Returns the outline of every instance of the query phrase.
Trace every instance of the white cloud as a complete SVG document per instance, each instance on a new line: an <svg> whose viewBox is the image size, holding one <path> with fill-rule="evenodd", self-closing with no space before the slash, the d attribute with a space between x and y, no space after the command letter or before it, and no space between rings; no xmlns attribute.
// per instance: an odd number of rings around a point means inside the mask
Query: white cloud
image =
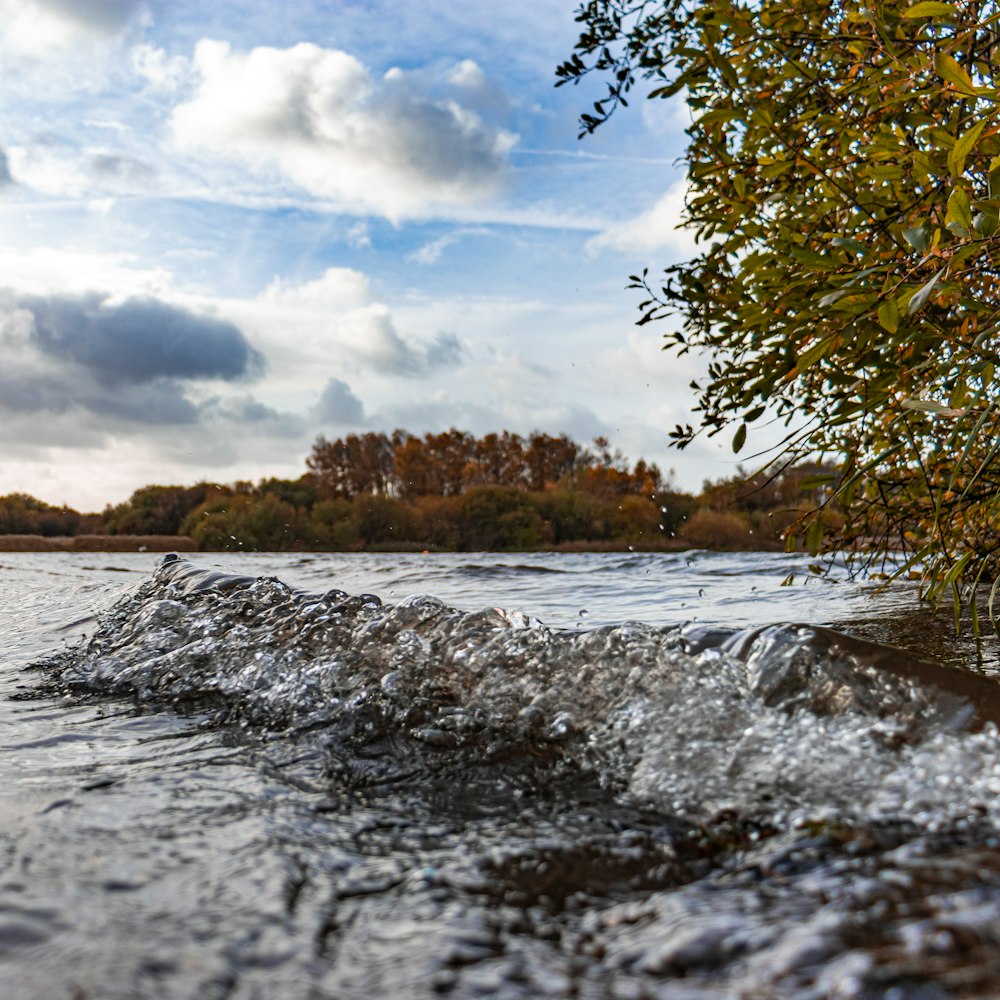
<svg viewBox="0 0 1000 1000"><path fill-rule="evenodd" d="M111 301L120 301L129 297L167 297L172 281L171 272L164 267L140 267L135 257L125 253L103 253L41 247L20 250L0 249L0 272L3 276L3 284L23 294L81 294L93 291L108 293Z"/></svg>
<svg viewBox="0 0 1000 1000"><path fill-rule="evenodd" d="M64 197L93 197L108 193L148 193L156 185L158 174L152 165L136 157L103 145L77 149L68 141L63 141L56 137L48 137L46 141L38 141L30 146L12 146L9 151L10 170L19 182L39 193Z"/></svg>
<svg viewBox="0 0 1000 1000"><path fill-rule="evenodd" d="M117 34L124 30L139 7L139 0L0 0L0 20L3 24L3 46L29 58L44 58L56 53L72 49L85 42Z"/></svg>
<svg viewBox="0 0 1000 1000"><path fill-rule="evenodd" d="M201 40L195 50L194 65L202 81L193 99L174 108L172 123L175 140L181 148L204 150L216 156L277 167L289 181L313 195L331 201L343 211L381 214L393 221L430 214L434 209L480 203L493 198L502 190L508 155L517 137L482 120L477 114L455 101L435 99L410 75L394 69L377 83L357 59L347 53L304 42L288 49L262 47L236 53L224 42Z"/></svg>
<svg viewBox="0 0 1000 1000"><path fill-rule="evenodd" d="M350 226L345 237L347 244L356 249L370 248L372 244L369 228L367 222L360 220Z"/></svg>
<svg viewBox="0 0 1000 1000"><path fill-rule="evenodd" d="M485 86L487 80L486 75L480 66L474 61L470 59L465 59L456 64L448 75L447 79L450 84L463 88L476 89Z"/></svg>
<svg viewBox="0 0 1000 1000"><path fill-rule="evenodd" d="M130 54L132 69L139 76L154 90L175 91L190 74L190 61L180 56L169 57L165 51L147 43L144 43L133 47Z"/></svg>
<svg viewBox="0 0 1000 1000"><path fill-rule="evenodd" d="M318 278L298 285L276 279L256 300L227 302L221 309L245 326L258 329L273 347L267 352L275 358L276 375L287 365L301 376L310 367L325 378L345 369L383 375L423 376L435 370L456 365L463 351L456 337L441 334L427 341L414 341L399 334L390 307L373 299L368 279L362 272L348 268L331 268Z"/></svg>
<svg viewBox="0 0 1000 1000"><path fill-rule="evenodd" d="M607 250L630 254L643 255L655 250L667 250L675 260L685 259L697 252L694 237L690 231L680 227L683 217L687 187L685 180L680 180L668 189L651 208L634 217L608 226L600 233L587 241L586 248L587 254L596 255Z"/></svg>
<svg viewBox="0 0 1000 1000"><path fill-rule="evenodd" d="M421 264L428 265L436 263L447 248L459 242L466 236L490 235L490 230L482 227L456 229L444 234L436 239L427 243L408 255L407 259Z"/></svg>

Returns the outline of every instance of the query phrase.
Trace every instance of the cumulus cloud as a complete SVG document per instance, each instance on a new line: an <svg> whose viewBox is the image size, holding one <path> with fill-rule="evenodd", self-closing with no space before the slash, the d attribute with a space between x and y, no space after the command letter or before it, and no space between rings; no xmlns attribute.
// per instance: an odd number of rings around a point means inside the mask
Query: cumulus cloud
<svg viewBox="0 0 1000 1000"><path fill-rule="evenodd" d="M240 428L251 437L259 439L261 435L281 439L297 439L307 431L307 421L300 415L281 411L258 400L249 394L229 398L213 397L204 401L198 407L199 420L203 423L219 423Z"/></svg>
<svg viewBox="0 0 1000 1000"><path fill-rule="evenodd" d="M346 242L352 247L356 249L370 248L372 244L369 228L365 221L358 221L350 226L345 236Z"/></svg>
<svg viewBox="0 0 1000 1000"><path fill-rule="evenodd" d="M199 148L216 155L274 166L294 184L349 211L378 213L394 220L429 214L433 209L481 202L496 195L503 185L508 155L517 137L482 120L480 116L454 99L437 99L413 77L395 68L378 81L350 54L304 42L288 49L260 47L237 53L224 42L202 40L195 49L194 66L202 81L193 99L175 108L171 120L177 144L185 148Z"/></svg>
<svg viewBox="0 0 1000 1000"><path fill-rule="evenodd" d="M0 17L4 23L3 44L28 57L43 57L58 51L70 49L87 39L114 36L123 31L141 6L141 0L0 0Z"/></svg>
<svg viewBox="0 0 1000 1000"><path fill-rule="evenodd" d="M327 383L314 410L314 415L317 421L324 424L355 426L364 422L365 414L363 405L347 384L335 378L330 378Z"/></svg>
<svg viewBox="0 0 1000 1000"><path fill-rule="evenodd" d="M428 342L414 342L398 333L391 309L384 303L373 301L368 278L359 271L347 268L330 268L315 280L296 285L278 281L272 283L254 304L257 323L271 320L285 329L297 329L296 350L311 352L318 363L353 364L383 375L421 377L437 370L456 366L464 357L463 345L455 334L442 332Z"/></svg>
<svg viewBox="0 0 1000 1000"><path fill-rule="evenodd" d="M587 242L586 249L589 254L596 255L606 250L635 254L645 254L651 251L667 249L677 260L692 257L696 250L693 233L681 227L686 193L686 184L683 180L676 183L663 194L651 208L630 219L611 225Z"/></svg>
<svg viewBox="0 0 1000 1000"><path fill-rule="evenodd" d="M33 0L28 6L33 6L52 15L69 21L83 28L100 32L116 33L124 28L132 16L140 8L141 0Z"/></svg>
<svg viewBox="0 0 1000 1000"><path fill-rule="evenodd" d="M151 299L133 299L113 303L97 292L74 296L14 296L8 292L0 306L0 349L6 360L0 375L0 411L6 415L2 425L17 428L31 440L46 441L46 429L53 418L62 433L82 419L98 438L111 433L140 434L149 428L199 425L221 417L232 423L266 422L272 434L280 432L283 416L241 400L220 403L216 397L200 403L190 397L190 386L200 381L241 381L260 370L260 357L234 325ZM43 416L33 431L23 420ZM293 431L302 433L302 422Z"/></svg>
<svg viewBox="0 0 1000 1000"><path fill-rule="evenodd" d="M263 362L234 324L193 313L154 299L130 299L114 305L97 292L79 296L25 296L16 302L19 309L30 314L30 339L45 356L83 366L105 385L144 384L159 379L214 379L233 380L257 373Z"/></svg>
<svg viewBox="0 0 1000 1000"><path fill-rule="evenodd" d="M0 409L8 414L46 416L85 413L114 425L187 425L195 423L198 417L197 407L185 396L182 385L172 380L161 380L145 386L131 385L117 386L113 392L90 372L20 363L15 363L8 366L0 377Z"/></svg>
<svg viewBox="0 0 1000 1000"><path fill-rule="evenodd" d="M447 79L450 84L463 88L476 89L486 86L487 81L485 73L477 63L470 59L465 59L456 64L448 75Z"/></svg>
<svg viewBox="0 0 1000 1000"><path fill-rule="evenodd" d="M4 149L0 146L0 188L13 183L13 177L10 170L9 161L8 157Z"/></svg>

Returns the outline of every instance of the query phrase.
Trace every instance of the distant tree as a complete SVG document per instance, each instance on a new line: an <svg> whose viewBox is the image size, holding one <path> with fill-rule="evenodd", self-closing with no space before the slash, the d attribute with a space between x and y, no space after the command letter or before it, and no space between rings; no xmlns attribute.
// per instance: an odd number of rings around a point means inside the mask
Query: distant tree
<svg viewBox="0 0 1000 1000"><path fill-rule="evenodd" d="M305 539L308 546L337 551L361 548L361 539L352 501L342 498L317 501L311 508Z"/></svg>
<svg viewBox="0 0 1000 1000"><path fill-rule="evenodd" d="M525 456L523 439L518 435L505 431L500 434L489 433L474 443L474 460L469 464L464 486L469 487L486 485L521 487L525 479Z"/></svg>
<svg viewBox="0 0 1000 1000"><path fill-rule="evenodd" d="M53 507L28 494L20 493L12 493L0 498L0 534L36 534L48 537L76 534L84 517L73 509Z"/></svg>
<svg viewBox="0 0 1000 1000"><path fill-rule="evenodd" d="M205 501L210 492L218 488L204 482L191 487L150 485L134 490L128 501L106 510L103 518L106 532L112 534L134 534L175 535L179 533L181 524L192 510Z"/></svg>
<svg viewBox="0 0 1000 1000"><path fill-rule="evenodd" d="M581 459L581 448L565 435L553 436L536 431L529 436L525 457L528 489L535 491L540 491L553 486L563 477L573 472Z"/></svg>
<svg viewBox="0 0 1000 1000"><path fill-rule="evenodd" d="M261 495L274 494L282 500L298 508L311 509L318 499L318 489L315 477L308 473L294 480L273 478L262 479L257 487L256 492Z"/></svg>
<svg viewBox="0 0 1000 1000"><path fill-rule="evenodd" d="M462 548L472 551L487 551L505 549L532 549L551 541L551 531L529 495L510 486L477 487L463 494L459 500L462 519Z"/></svg>
<svg viewBox="0 0 1000 1000"><path fill-rule="evenodd" d="M593 494L574 489L565 482L544 494L541 506L552 532L552 541L557 544L575 541L593 541L608 538L609 506Z"/></svg>
<svg viewBox="0 0 1000 1000"><path fill-rule="evenodd" d="M280 551L300 547L308 534L307 514L271 493L260 496L242 492L229 496L217 495L191 511L182 526L183 533L193 538L201 548L212 550Z"/></svg>
<svg viewBox="0 0 1000 1000"><path fill-rule="evenodd" d="M383 433L368 432L362 435L351 434L331 442L320 435L307 459L307 465L320 494L326 497L341 496L347 498L364 494L384 494L389 492L393 477L393 440Z"/></svg>
<svg viewBox="0 0 1000 1000"><path fill-rule="evenodd" d="M418 529L419 519L411 506L396 498L374 495L365 495L354 498L352 517L361 541L366 547L379 546L393 546L418 540Z"/></svg>

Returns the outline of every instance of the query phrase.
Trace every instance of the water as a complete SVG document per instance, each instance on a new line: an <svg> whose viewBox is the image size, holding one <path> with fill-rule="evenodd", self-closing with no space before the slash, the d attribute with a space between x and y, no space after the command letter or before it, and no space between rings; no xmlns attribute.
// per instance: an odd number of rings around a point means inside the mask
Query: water
<svg viewBox="0 0 1000 1000"><path fill-rule="evenodd" d="M1 555L0 987L4 997L594 997L993 997L1000 964L1000 716L994 646L956 642L947 616L928 613L905 585L871 602L869 586L836 574L781 589L780 579L806 560L764 554L434 555L233 555L165 563L145 554Z"/></svg>

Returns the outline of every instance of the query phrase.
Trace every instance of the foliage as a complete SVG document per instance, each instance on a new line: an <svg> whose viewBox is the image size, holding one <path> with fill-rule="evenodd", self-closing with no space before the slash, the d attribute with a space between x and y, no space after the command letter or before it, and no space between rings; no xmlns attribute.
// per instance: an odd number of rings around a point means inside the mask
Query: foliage
<svg viewBox="0 0 1000 1000"><path fill-rule="evenodd" d="M204 501L213 488L208 483L200 483L192 487L149 485L134 491L129 500L114 507L107 508L104 513L104 528L110 534L176 535L179 531L181 524L192 510Z"/></svg>
<svg viewBox="0 0 1000 1000"><path fill-rule="evenodd" d="M683 525L680 532L681 539L694 547L717 550L752 550L758 548L758 540L754 533L753 526L745 514L733 511L714 511L706 507L701 507Z"/></svg>
<svg viewBox="0 0 1000 1000"><path fill-rule="evenodd" d="M459 504L462 521L462 547L471 550L522 549L536 549L551 541L552 531L543 519L533 496L510 487L494 486L481 486L462 494Z"/></svg>
<svg viewBox="0 0 1000 1000"><path fill-rule="evenodd" d="M256 495L240 492L229 496L217 495L193 510L182 525L182 532L191 537L204 549L219 550L279 551L295 548L308 530L304 512L271 493Z"/></svg>
<svg viewBox="0 0 1000 1000"><path fill-rule="evenodd" d="M612 453L606 438L594 439L595 453L582 448L566 435L553 436L535 431L526 438L509 432L491 433L478 439L467 432L453 428L441 433L418 437L399 429L391 435L372 432L329 441L320 436L306 461L316 490L324 497L374 495L397 496L411 500L426 496L456 496L480 486L499 486L538 492L551 488L568 477L582 478L579 489L616 495L639 489L653 494L662 483L659 468L640 460L631 474L620 451Z"/></svg>
<svg viewBox="0 0 1000 1000"><path fill-rule="evenodd" d="M34 534L48 537L72 535L81 529L86 530L91 520L70 509L53 507L27 494L13 493L0 498L0 534Z"/></svg>
<svg viewBox="0 0 1000 1000"><path fill-rule="evenodd" d="M648 292L640 322L676 315L680 328L665 335L668 348L711 354L707 380L697 385L699 426L677 427L673 436L681 447L698 435L728 429L739 452L754 421L776 417L789 427L778 466L810 453L835 457L843 471L833 493L846 510L836 544L902 550L925 569L931 595L1000 570L1000 402L995 378L1000 317L1000 91L998 85L1000 10L995 2L880 0L866 5L838 0L663 0L659 3L592 0L578 11L583 30L573 57L557 70L562 82L577 81L593 70L606 75L608 93L580 123L587 133L604 122L641 78L652 82L652 98L684 94L692 117L688 130L686 223L697 233L701 248L694 260L668 268L660 282L643 272L632 283ZM809 549L823 546L823 520L815 513L803 519Z"/></svg>
<svg viewBox="0 0 1000 1000"><path fill-rule="evenodd" d="M818 468L808 465L787 470L781 478L766 482L738 477L706 484L700 498L671 489L652 492L660 482L660 472L640 459L633 467L603 439L595 440L593 449L583 449L566 437L534 434L525 440L506 432L478 439L454 431L445 441L473 443L475 476L467 465L458 494L399 497L368 489L352 496L336 495L321 498L324 489L312 471L294 480L271 478L229 485L149 486L136 490L128 500L97 515L56 508L23 493L0 497L0 547L126 550L143 546L160 552L165 544L188 551L193 543L205 550L310 550L333 551L436 549L454 551L608 548L676 549L686 543L715 547L775 547L775 525L786 526L785 508L794 508L811 489ZM708 520L699 538L677 539L687 521L698 508L738 516L753 528L751 544L745 534L715 529L724 522ZM340 466L346 481L363 481L347 462ZM425 441L399 432L399 444L415 441L422 448ZM145 528L147 533L123 534L125 524ZM516 485L480 482L485 479L511 478ZM43 535L72 535L53 541L37 537ZM533 482L543 482L543 489L528 489ZM167 528L189 536L174 538Z"/></svg>
<svg viewBox="0 0 1000 1000"><path fill-rule="evenodd" d="M351 501L341 498L317 501L310 510L306 537L307 547L314 547L321 550L351 550L360 547L361 543L356 522L352 517L353 507Z"/></svg>

